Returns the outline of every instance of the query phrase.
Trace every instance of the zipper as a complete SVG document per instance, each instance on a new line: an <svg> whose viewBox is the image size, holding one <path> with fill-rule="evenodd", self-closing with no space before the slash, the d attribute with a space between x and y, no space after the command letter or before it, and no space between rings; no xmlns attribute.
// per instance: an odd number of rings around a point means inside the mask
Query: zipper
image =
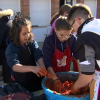
<svg viewBox="0 0 100 100"><path fill-rule="evenodd" d="M31 52L29 46L28 49L31 56Z"/></svg>
<svg viewBox="0 0 100 100"><path fill-rule="evenodd" d="M63 51L63 44L61 43L62 53Z"/></svg>

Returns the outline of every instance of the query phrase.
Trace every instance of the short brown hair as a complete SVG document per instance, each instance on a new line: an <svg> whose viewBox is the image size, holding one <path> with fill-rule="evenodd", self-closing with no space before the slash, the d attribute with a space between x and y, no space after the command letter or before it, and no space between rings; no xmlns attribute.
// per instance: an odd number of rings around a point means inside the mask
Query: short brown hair
<svg viewBox="0 0 100 100"><path fill-rule="evenodd" d="M0 10L1 11L2 11L1 7Z"/></svg>
<svg viewBox="0 0 100 100"><path fill-rule="evenodd" d="M19 41L20 36L20 32L21 32L23 26L31 25L30 26L32 32L31 22L28 20L27 19L18 17L19 18L15 18L12 23L12 28L10 29L9 36L10 41L14 43L14 44L18 46L19 44L20 46L20 39ZM33 35L31 31L29 34L29 42L30 42L34 41L32 39Z"/></svg>
<svg viewBox="0 0 100 100"><path fill-rule="evenodd" d="M84 18L85 20L92 17L92 14L90 8L84 4L78 3L80 4L75 4L71 9L68 15L68 21L72 21L77 17Z"/></svg>
<svg viewBox="0 0 100 100"><path fill-rule="evenodd" d="M70 10L72 7L72 6L68 4L63 4L65 5L62 5L59 11L59 13L56 13L52 18L50 22L51 26L52 24L56 18L57 18L61 15L62 17L64 15L64 11L65 12L68 14Z"/></svg>
<svg viewBox="0 0 100 100"><path fill-rule="evenodd" d="M59 13L61 15L65 14L63 13L66 12L68 14L70 10L72 7L72 6L68 4L65 4L61 6Z"/></svg>
<svg viewBox="0 0 100 100"><path fill-rule="evenodd" d="M61 16L56 20L55 26L56 30L59 30L57 31L62 30L71 30L71 27L67 20L67 17Z"/></svg>

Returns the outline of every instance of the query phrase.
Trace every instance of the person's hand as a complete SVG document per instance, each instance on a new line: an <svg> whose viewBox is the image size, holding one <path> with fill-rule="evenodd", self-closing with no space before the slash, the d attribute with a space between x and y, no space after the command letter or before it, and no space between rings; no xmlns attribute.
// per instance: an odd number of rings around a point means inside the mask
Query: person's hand
<svg viewBox="0 0 100 100"><path fill-rule="evenodd" d="M53 87L54 91L55 91L59 93L61 93L61 89L63 88L63 85L59 79L57 79L55 80L54 81Z"/></svg>
<svg viewBox="0 0 100 100"><path fill-rule="evenodd" d="M73 85L69 94L74 95L76 95L80 94L80 89L75 88L75 86Z"/></svg>
<svg viewBox="0 0 100 100"><path fill-rule="evenodd" d="M87 92L88 92L89 88L89 84L84 87L80 89L81 94L83 94Z"/></svg>
<svg viewBox="0 0 100 100"><path fill-rule="evenodd" d="M61 88L62 90L63 85L56 75L52 74L53 73L48 73L48 78L51 78L52 79L54 83L53 84L53 90L57 92L61 93Z"/></svg>
<svg viewBox="0 0 100 100"><path fill-rule="evenodd" d="M48 78L55 79L57 79L57 76L49 72L48 73Z"/></svg>
<svg viewBox="0 0 100 100"><path fill-rule="evenodd" d="M57 63L58 68L59 67L67 65L64 63L60 63L62 64Z"/></svg>
<svg viewBox="0 0 100 100"><path fill-rule="evenodd" d="M38 77L43 76L47 76L48 73L46 69L42 67L38 66L35 66L32 72L34 72Z"/></svg>

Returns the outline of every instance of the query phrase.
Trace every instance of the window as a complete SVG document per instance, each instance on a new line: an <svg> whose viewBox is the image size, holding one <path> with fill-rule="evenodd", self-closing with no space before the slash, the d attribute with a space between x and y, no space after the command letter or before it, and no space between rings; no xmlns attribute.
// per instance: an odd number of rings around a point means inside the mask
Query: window
<svg viewBox="0 0 100 100"><path fill-rule="evenodd" d="M72 0L64 0L64 4L68 4L72 5Z"/></svg>
<svg viewBox="0 0 100 100"><path fill-rule="evenodd" d="M60 7L65 4L67 4L74 5L72 4L75 0L73 0L73 1L72 3L72 0L60 0Z"/></svg>

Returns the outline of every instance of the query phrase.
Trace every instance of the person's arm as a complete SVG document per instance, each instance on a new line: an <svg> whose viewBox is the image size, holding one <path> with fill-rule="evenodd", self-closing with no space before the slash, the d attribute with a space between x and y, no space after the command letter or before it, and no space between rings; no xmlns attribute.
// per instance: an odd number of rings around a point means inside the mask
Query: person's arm
<svg viewBox="0 0 100 100"><path fill-rule="evenodd" d="M45 75L43 76L47 76L47 73L45 65L43 59L43 54L41 50L40 50L37 42L35 41L33 41L32 45L33 51L33 55L35 59L36 63L37 61L38 66L40 66L45 69Z"/></svg>
<svg viewBox="0 0 100 100"><path fill-rule="evenodd" d="M78 69L79 75L81 74L81 70L79 65L79 61L77 60Z"/></svg>
<svg viewBox="0 0 100 100"><path fill-rule="evenodd" d="M28 72L32 72L36 74L38 76L45 76L45 73L47 73L46 69L43 68L39 66L28 66L20 64L18 53L18 49L16 49L16 48L12 46L8 46L6 50L5 54L7 61L8 64L11 69L16 72L22 72L20 73Z"/></svg>
<svg viewBox="0 0 100 100"><path fill-rule="evenodd" d="M53 79L54 80L58 79L58 78L53 70L53 68L51 67L49 67L47 68L48 72L48 77Z"/></svg>
<svg viewBox="0 0 100 100"><path fill-rule="evenodd" d="M61 91L61 87L63 87L63 85L59 79L56 75L52 67L52 57L54 53L55 47L55 45L53 41L54 41L53 38L50 39L47 37L44 42L43 47L42 51L43 49L43 57L45 65L48 71L48 77L52 79L54 82L54 89L55 91L60 93Z"/></svg>
<svg viewBox="0 0 100 100"><path fill-rule="evenodd" d="M56 79L57 78L58 79L54 71L53 72L52 63L52 57L54 53L55 48L55 44L52 42L54 41L53 38L51 39L48 37L47 37L44 42L42 50L43 50L43 58L44 62L49 74L48 75L49 78Z"/></svg>
<svg viewBox="0 0 100 100"><path fill-rule="evenodd" d="M72 55L74 58L74 59L78 60L78 55L76 46L77 44L76 45L77 41L77 38L73 35L72 34L72 38L71 42L72 40L71 46L72 44L71 49Z"/></svg>
<svg viewBox="0 0 100 100"><path fill-rule="evenodd" d="M23 73L27 72L31 72L35 73L38 77L42 76L46 76L47 75L47 71L43 68L39 66L27 66L19 64L15 64L12 69L14 70L12 71Z"/></svg>
<svg viewBox="0 0 100 100"><path fill-rule="evenodd" d="M90 75L86 75L81 73L82 74L80 74L78 79L74 85L75 89L82 89L80 88L84 87L90 83L93 78L94 74Z"/></svg>
<svg viewBox="0 0 100 100"><path fill-rule="evenodd" d="M38 59L37 63L40 64L38 65L46 69L45 65L43 61L43 58L39 58L41 59Z"/></svg>
<svg viewBox="0 0 100 100"><path fill-rule="evenodd" d="M80 75L80 70L78 62L78 55L76 47L76 43L77 39L74 35L72 35L72 39L68 42L72 42L68 45L72 45L70 47L72 55L72 60L74 65L73 66L75 71L78 71Z"/></svg>
<svg viewBox="0 0 100 100"><path fill-rule="evenodd" d="M45 67L45 65L43 61L43 54L41 50L40 50L37 42L35 41L34 40L32 45L33 49L33 55L35 59L39 66L43 67L44 69Z"/></svg>
<svg viewBox="0 0 100 100"><path fill-rule="evenodd" d="M7 21L2 21L1 19L0 26L0 49L1 47L3 42L5 41L6 43L6 40L4 39L8 38L9 31L12 25L12 20L7 19L9 20ZM7 16L6 15L6 17L7 17Z"/></svg>
<svg viewBox="0 0 100 100"><path fill-rule="evenodd" d="M78 54L79 54L79 59L80 57L79 61L79 64L81 72L81 74L80 74L78 79L72 88L72 90L73 94L77 94L80 89L85 86L89 84L92 80L94 75L95 69L95 53L94 49L86 45L84 45L80 50ZM84 61L81 60L85 59L84 60Z"/></svg>
<svg viewBox="0 0 100 100"><path fill-rule="evenodd" d="M48 67L52 67L52 57L54 53L55 47L55 45L53 41L54 41L52 36L51 40L49 37L50 36L46 37L44 41L42 50L43 52L43 60L46 67L48 70Z"/></svg>
<svg viewBox="0 0 100 100"><path fill-rule="evenodd" d="M61 93L61 89L63 88L63 84L62 83L56 75L55 72L54 72L52 67L49 67L47 68L48 72L48 77L52 79L53 81L53 87L54 85L53 90L59 93Z"/></svg>
<svg viewBox="0 0 100 100"><path fill-rule="evenodd" d="M20 64L15 64L12 68L13 71L18 72L24 73L25 72L30 72L31 71L31 67L33 66L27 66Z"/></svg>
<svg viewBox="0 0 100 100"><path fill-rule="evenodd" d="M5 29L4 28L5 26L0 24L0 49L3 41L3 40L5 33Z"/></svg>

